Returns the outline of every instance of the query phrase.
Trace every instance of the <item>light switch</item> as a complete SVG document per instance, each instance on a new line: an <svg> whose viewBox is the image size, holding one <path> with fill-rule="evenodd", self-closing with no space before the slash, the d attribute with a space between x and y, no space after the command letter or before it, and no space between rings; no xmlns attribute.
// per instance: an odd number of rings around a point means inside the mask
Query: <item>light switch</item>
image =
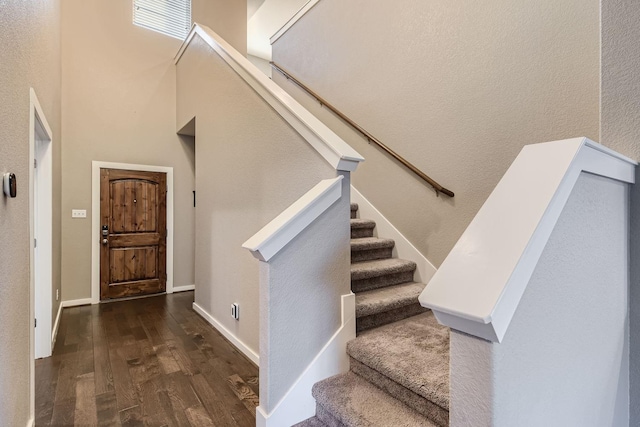
<svg viewBox="0 0 640 427"><path fill-rule="evenodd" d="M87 211L85 210L73 209L72 212L72 218L86 218L87 216Z"/></svg>

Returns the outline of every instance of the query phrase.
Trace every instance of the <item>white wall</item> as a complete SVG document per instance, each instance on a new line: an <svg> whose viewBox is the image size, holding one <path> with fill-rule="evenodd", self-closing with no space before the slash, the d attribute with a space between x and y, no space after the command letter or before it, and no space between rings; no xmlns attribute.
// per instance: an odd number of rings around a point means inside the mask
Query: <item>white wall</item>
<svg viewBox="0 0 640 427"><path fill-rule="evenodd" d="M64 0L62 8L62 74L63 130L64 135L62 224L63 236L63 299L68 300L90 298L91 291L91 160L174 167L175 220L174 231L174 286L192 285L194 281L194 217L193 198L195 165L193 140L176 135L175 123L176 97L174 57L181 44L180 40L133 25L131 0ZM246 49L246 0L220 1L193 0L193 20L210 24L241 49ZM71 219L71 209L87 209L88 217L84 219Z"/></svg>
<svg viewBox="0 0 640 427"><path fill-rule="evenodd" d="M16 174L18 186L16 199L7 199L0 191L0 253L2 257L0 264L0 383L0 426L26 426L30 417L30 372L29 337L34 324L29 312L30 303L29 254L30 243L29 230L29 170L32 166L29 161L29 88L34 88L53 133L53 314L56 315L55 288L60 287L60 231L59 222L60 200L60 45L60 0L28 1L9 0L0 3L0 100L0 175L10 171Z"/></svg>
<svg viewBox="0 0 640 427"><path fill-rule="evenodd" d="M197 34L177 64L177 127L181 128L196 116L196 186L197 196L196 219L196 303L234 337L245 351L257 353L259 349L259 263L241 246L245 241L321 180L336 177L336 171L318 153L200 38ZM230 315L231 303L239 303L241 316L237 322Z"/></svg>
<svg viewBox="0 0 640 427"><path fill-rule="evenodd" d="M271 412L341 325L341 296L350 294L349 195L349 173L342 181L342 197L267 263L261 263L260 316L260 405L267 413Z"/></svg>
<svg viewBox="0 0 640 427"><path fill-rule="evenodd" d="M494 426L627 426L629 418L629 361L628 274L629 190L626 184L593 175L582 173L548 242L502 343L489 343L461 333L451 332L451 425Z"/></svg>
<svg viewBox="0 0 640 427"><path fill-rule="evenodd" d="M353 185L434 264L438 267L520 150L526 144L582 136L597 140L599 129L599 0L550 0L517 2L502 0L489 2L436 0L375 1L375 6L364 0L321 0L273 45L273 59L355 121L444 186L455 192L456 198L436 197L430 187L319 107L317 103L274 71L273 79L324 120L368 160L352 176Z"/></svg>

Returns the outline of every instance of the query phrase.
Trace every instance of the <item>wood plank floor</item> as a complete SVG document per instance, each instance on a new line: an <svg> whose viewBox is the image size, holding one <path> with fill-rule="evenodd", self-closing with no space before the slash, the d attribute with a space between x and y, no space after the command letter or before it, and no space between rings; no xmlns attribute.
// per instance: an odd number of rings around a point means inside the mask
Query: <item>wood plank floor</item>
<svg viewBox="0 0 640 427"><path fill-rule="evenodd" d="M258 403L258 368L192 310L193 291L126 301L64 309L53 356L36 361L36 426L42 426L255 426L255 409Z"/></svg>

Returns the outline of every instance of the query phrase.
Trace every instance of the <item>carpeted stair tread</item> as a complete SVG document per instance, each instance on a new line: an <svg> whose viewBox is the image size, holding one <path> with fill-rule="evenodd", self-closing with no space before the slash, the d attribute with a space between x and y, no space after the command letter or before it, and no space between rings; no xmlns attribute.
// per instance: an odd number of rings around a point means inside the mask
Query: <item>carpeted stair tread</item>
<svg viewBox="0 0 640 427"><path fill-rule="evenodd" d="M350 210L350 218L353 219L357 218L358 205L355 203L351 203Z"/></svg>
<svg viewBox="0 0 640 427"><path fill-rule="evenodd" d="M444 409L449 410L449 329L438 324L431 311L364 332L347 344L347 351L350 357Z"/></svg>
<svg viewBox="0 0 640 427"><path fill-rule="evenodd" d="M383 239L374 237L351 238L351 262L353 263L379 259L387 259L392 257L395 244L394 240L390 239Z"/></svg>
<svg viewBox="0 0 640 427"><path fill-rule="evenodd" d="M352 263L351 266L351 280L359 280L382 276L383 275L415 271L416 267L416 262L394 258L389 259L385 259Z"/></svg>
<svg viewBox="0 0 640 427"><path fill-rule="evenodd" d="M356 218L356 211L351 211L351 225L350 234L351 238L357 238L370 237L374 235L374 229L376 225L375 221L370 220L366 219Z"/></svg>
<svg viewBox="0 0 640 427"><path fill-rule="evenodd" d="M356 293L356 317L368 316L391 310L397 309L414 304L419 304L418 299L419 296L426 286L424 283L410 282L401 284L363 292Z"/></svg>
<svg viewBox="0 0 640 427"><path fill-rule="evenodd" d="M361 228L371 229L375 228L376 224L375 221L369 219L353 218L350 221L351 229L363 229Z"/></svg>
<svg viewBox="0 0 640 427"><path fill-rule="evenodd" d="M324 408L343 425L350 427L419 427L431 427L436 426L417 412L352 372L348 372L324 380L314 385L312 393L318 404Z"/></svg>
<svg viewBox="0 0 640 427"><path fill-rule="evenodd" d="M291 427L326 427L326 425L320 420L315 416L313 417L308 419L294 425Z"/></svg>
<svg viewBox="0 0 640 427"><path fill-rule="evenodd" d="M367 237L363 238L359 238L351 239L351 251L362 251L380 249L393 248L395 244L394 240L390 239L381 238L375 237Z"/></svg>

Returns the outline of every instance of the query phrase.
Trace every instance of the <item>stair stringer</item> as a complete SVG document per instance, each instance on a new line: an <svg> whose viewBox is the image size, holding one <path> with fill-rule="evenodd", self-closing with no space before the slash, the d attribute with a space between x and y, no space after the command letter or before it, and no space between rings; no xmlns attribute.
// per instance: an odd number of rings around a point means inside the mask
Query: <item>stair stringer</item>
<svg viewBox="0 0 640 427"><path fill-rule="evenodd" d="M347 343L356 337L355 300L355 294L351 293L341 296L341 326L286 393L271 413L267 414L260 405L256 410L256 427L275 427L290 426L315 415L316 407L316 402L311 393L312 386L317 382L332 376L349 371L349 358L346 351Z"/></svg>
<svg viewBox="0 0 640 427"><path fill-rule="evenodd" d="M358 209L361 218L365 218L370 219L376 222L375 234L391 239L395 240L395 246L393 252L393 256L398 258L412 261L416 263L417 267L414 276L414 281L428 284L437 270L436 268L399 230L379 211L351 184L351 203L358 203Z"/></svg>

